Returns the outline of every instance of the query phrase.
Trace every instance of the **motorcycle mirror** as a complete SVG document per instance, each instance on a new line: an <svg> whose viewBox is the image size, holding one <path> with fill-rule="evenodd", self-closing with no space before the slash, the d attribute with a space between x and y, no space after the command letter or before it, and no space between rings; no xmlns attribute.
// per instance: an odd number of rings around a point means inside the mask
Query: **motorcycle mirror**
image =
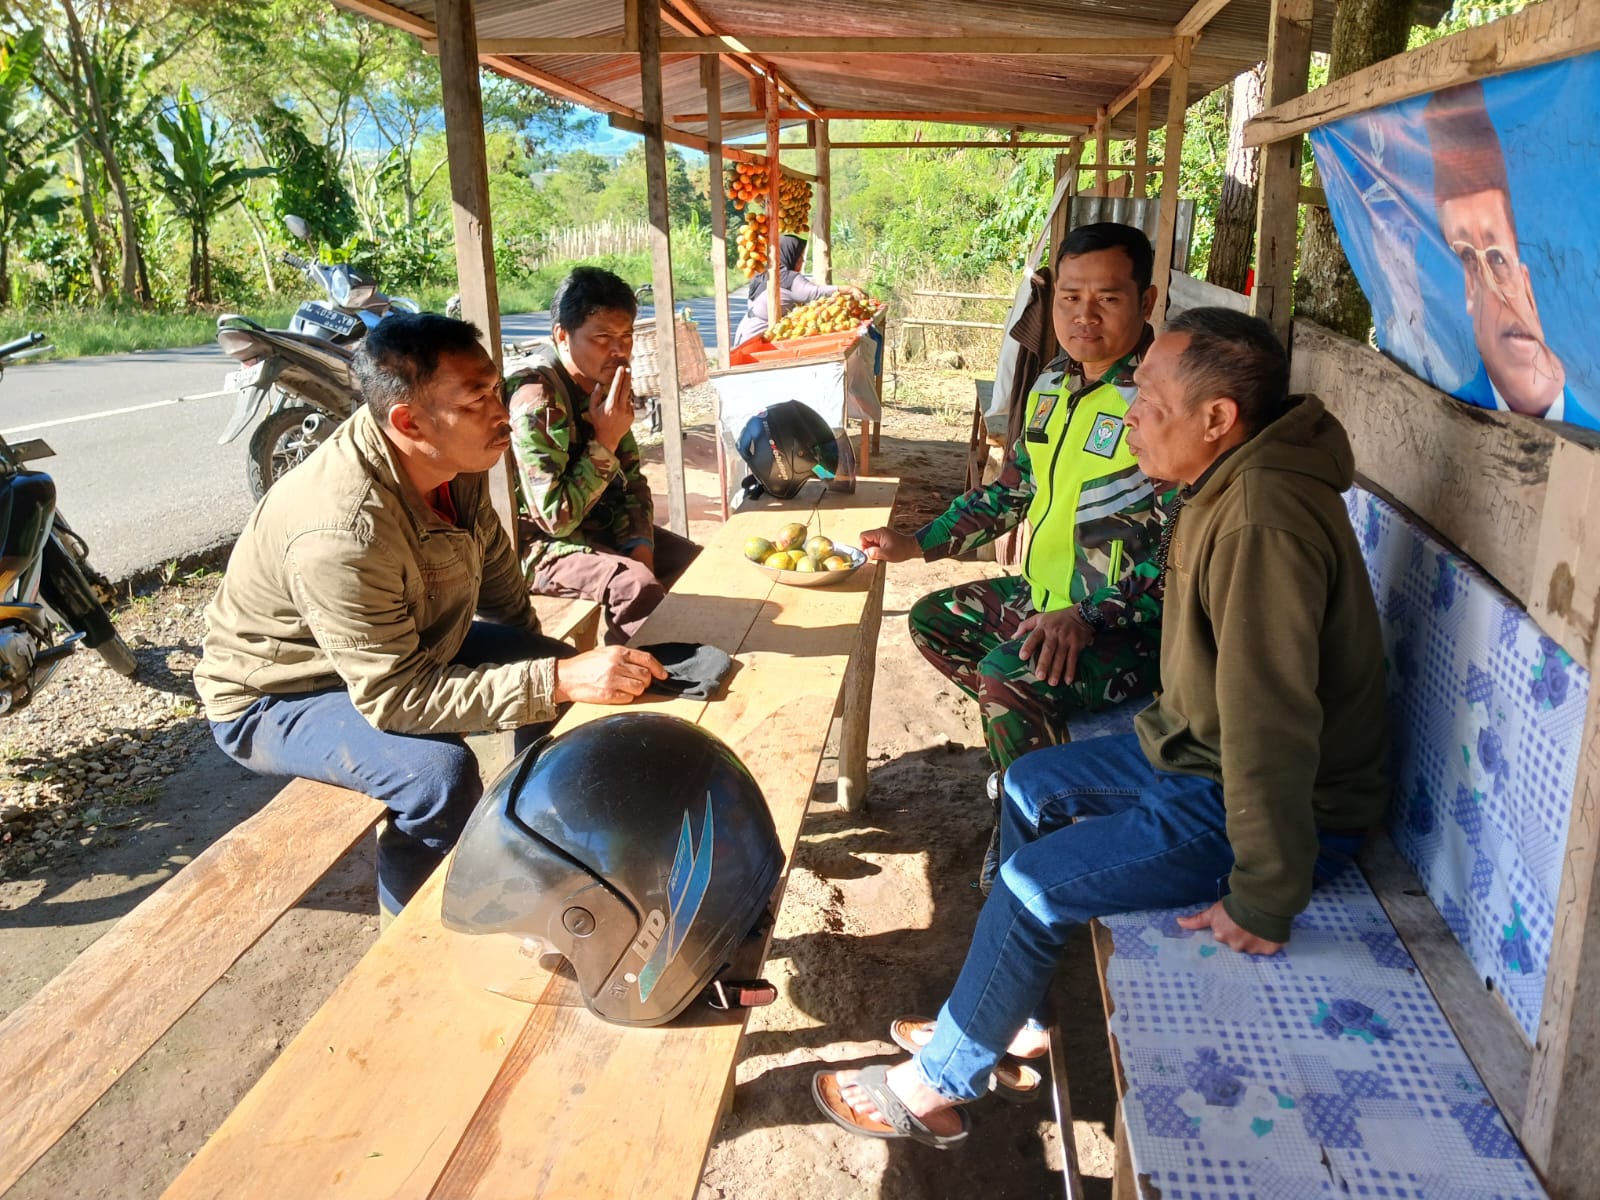
<svg viewBox="0 0 1600 1200"><path fill-rule="evenodd" d="M299 216L291 214L284 217L284 222L293 237L299 240L310 241L309 229L305 221Z"/></svg>

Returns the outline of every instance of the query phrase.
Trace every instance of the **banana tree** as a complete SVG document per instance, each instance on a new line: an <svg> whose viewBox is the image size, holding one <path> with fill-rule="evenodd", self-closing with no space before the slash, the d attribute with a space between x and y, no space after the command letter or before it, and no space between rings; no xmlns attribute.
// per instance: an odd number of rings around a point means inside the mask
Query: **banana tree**
<svg viewBox="0 0 1600 1200"><path fill-rule="evenodd" d="M180 219L188 223L191 234L188 295L190 305L214 302L209 257L209 232L213 219L242 200L249 180L275 173L272 166L246 167L226 154L223 135L214 120L209 120L185 82L171 108L156 115L157 134L165 141L165 152L152 155L153 184L165 196Z"/></svg>
<svg viewBox="0 0 1600 1200"><path fill-rule="evenodd" d="M0 41L0 309L10 302L9 248L35 224L55 219L69 201L58 167L49 157L62 145L49 137L46 115L30 101L33 78L43 36L35 29Z"/></svg>

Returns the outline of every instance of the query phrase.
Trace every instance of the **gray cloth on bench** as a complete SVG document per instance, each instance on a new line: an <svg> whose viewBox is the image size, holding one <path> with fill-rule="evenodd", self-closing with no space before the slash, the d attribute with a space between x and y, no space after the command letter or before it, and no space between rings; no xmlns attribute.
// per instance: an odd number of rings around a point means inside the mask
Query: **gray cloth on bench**
<svg viewBox="0 0 1600 1200"><path fill-rule="evenodd" d="M668 642L638 647L656 658L667 671L666 680L652 681L648 692L690 699L710 699L731 670L732 662L730 656L716 646L685 642Z"/></svg>

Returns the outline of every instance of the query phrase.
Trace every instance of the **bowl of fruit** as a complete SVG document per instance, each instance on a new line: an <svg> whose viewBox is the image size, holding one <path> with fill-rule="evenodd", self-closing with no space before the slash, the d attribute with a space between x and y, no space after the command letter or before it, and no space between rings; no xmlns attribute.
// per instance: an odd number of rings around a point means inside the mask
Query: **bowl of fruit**
<svg viewBox="0 0 1600 1200"><path fill-rule="evenodd" d="M776 581L789 586L814 587L837 585L847 579L867 561L865 554L857 548L836 542L821 534L809 536L806 525L793 523L780 530L775 538L751 537L744 546L745 557Z"/></svg>

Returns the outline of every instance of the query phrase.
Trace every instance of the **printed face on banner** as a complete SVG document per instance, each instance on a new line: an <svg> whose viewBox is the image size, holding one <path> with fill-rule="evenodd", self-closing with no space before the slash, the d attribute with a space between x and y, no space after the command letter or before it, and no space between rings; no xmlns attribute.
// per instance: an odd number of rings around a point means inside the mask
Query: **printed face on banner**
<svg viewBox="0 0 1600 1200"><path fill-rule="evenodd" d="M1311 134L1335 226L1372 308L1378 348L1442 390L1475 405L1600 428L1600 343L1585 332L1600 305L1600 217L1590 181L1600 177L1600 54L1455 87L1342 120Z"/></svg>

